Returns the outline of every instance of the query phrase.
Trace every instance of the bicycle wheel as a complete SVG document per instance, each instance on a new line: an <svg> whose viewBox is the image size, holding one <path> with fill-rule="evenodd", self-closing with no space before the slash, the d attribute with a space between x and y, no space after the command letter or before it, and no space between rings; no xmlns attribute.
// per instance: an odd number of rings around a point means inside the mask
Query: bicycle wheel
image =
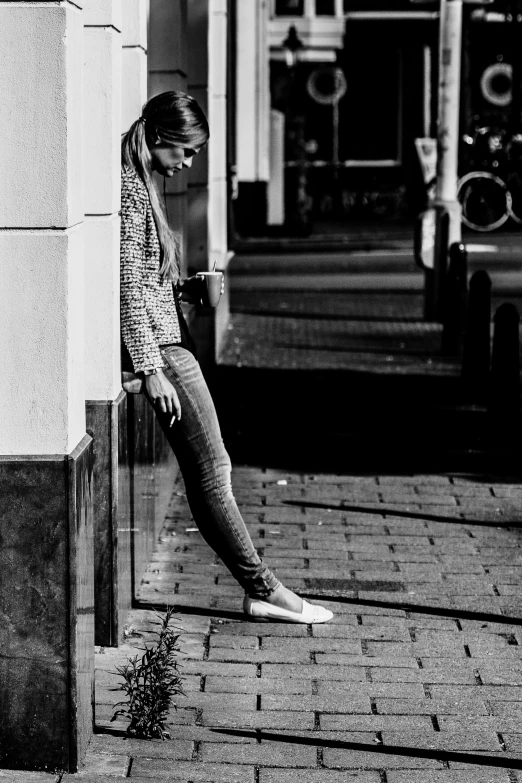
<svg viewBox="0 0 522 783"><path fill-rule="evenodd" d="M522 176L518 173L514 173L507 179L507 185L511 198L508 204L508 209L509 215L518 225L522 225Z"/></svg>
<svg viewBox="0 0 522 783"><path fill-rule="evenodd" d="M465 225L474 230L484 232L492 231L503 225L509 219L509 210L511 206L511 196L504 181L487 171L474 171L467 174L458 181L458 198L462 208L462 220Z"/></svg>

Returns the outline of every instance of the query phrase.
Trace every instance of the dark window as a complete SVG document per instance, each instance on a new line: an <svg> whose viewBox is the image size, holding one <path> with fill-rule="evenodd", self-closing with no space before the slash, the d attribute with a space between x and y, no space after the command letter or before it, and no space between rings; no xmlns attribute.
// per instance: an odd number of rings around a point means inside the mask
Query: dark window
<svg viewBox="0 0 522 783"><path fill-rule="evenodd" d="M331 16L335 15L335 4L334 0L316 0L316 14L319 16Z"/></svg>
<svg viewBox="0 0 522 783"><path fill-rule="evenodd" d="M277 16L303 16L304 12L304 0L276 0L275 12Z"/></svg>
<svg viewBox="0 0 522 783"><path fill-rule="evenodd" d="M428 10L421 5L412 4L409 0L344 0L344 12L359 11L405 11Z"/></svg>
<svg viewBox="0 0 522 783"><path fill-rule="evenodd" d="M401 52L393 47L393 42L374 40L370 34L365 37L363 29L359 28L357 37L354 30L345 50L343 67L348 79L348 91L339 103L340 123L340 160L396 160L400 155L402 114L401 97Z"/></svg>

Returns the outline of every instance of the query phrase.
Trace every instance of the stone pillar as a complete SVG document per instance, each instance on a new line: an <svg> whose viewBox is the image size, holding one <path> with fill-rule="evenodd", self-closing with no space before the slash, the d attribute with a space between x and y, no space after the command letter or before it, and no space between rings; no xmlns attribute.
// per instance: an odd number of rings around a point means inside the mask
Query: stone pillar
<svg viewBox="0 0 522 783"><path fill-rule="evenodd" d="M236 224L240 233L259 233L267 225L267 185L269 177L270 107L268 28L268 3L261 0L245 0L237 5L236 86L236 126L235 130L237 163L238 197L234 203Z"/></svg>
<svg viewBox="0 0 522 783"><path fill-rule="evenodd" d="M225 271L228 263L227 210L227 0L191 0L188 7L188 19L189 57L188 90L201 104L207 114L211 135L208 147L197 156L189 176L188 235L188 250L190 263L196 270L209 270L216 263L217 268ZM201 350L202 361L209 366L215 361L228 320L228 293L226 293L216 310L198 318L196 322L196 331Z"/></svg>
<svg viewBox="0 0 522 783"><path fill-rule="evenodd" d="M126 427L126 397L121 388L120 341L119 232L122 89L122 15L121 0L84 0L84 98L85 118L84 141L85 191L85 352L87 426L94 439L94 497L95 640L98 645L116 645L131 601L130 576L130 538L128 514L129 503L122 495L129 492L129 478L124 465L118 466L119 427Z"/></svg>
<svg viewBox="0 0 522 783"><path fill-rule="evenodd" d="M93 647L92 477L92 442L85 429L84 357L83 160L83 33L81 1L63 2L0 3L0 88L3 98L0 126L2 153L0 165L0 335L2 355L0 497L0 767L75 771L83 756L92 731Z"/></svg>
<svg viewBox="0 0 522 783"><path fill-rule="evenodd" d="M85 96L84 164L85 168L85 219L86 367L86 399L112 400L121 392L119 303L119 240L120 178L122 45L121 38L121 0L84 0Z"/></svg>

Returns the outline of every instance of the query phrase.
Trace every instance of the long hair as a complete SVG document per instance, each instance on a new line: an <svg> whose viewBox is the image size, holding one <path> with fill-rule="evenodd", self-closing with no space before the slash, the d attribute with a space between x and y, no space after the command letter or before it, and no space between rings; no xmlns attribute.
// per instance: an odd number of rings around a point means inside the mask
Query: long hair
<svg viewBox="0 0 522 783"><path fill-rule="evenodd" d="M181 91L168 91L155 96L144 105L141 117L132 124L122 138L122 163L136 171L142 180L148 192L159 239L162 259L160 273L163 279L178 280L180 272L180 234L170 228L165 208L155 186L152 174L152 159L148 146L160 142L165 144L192 150L197 150L207 142L209 137L209 128L205 115L195 99Z"/></svg>

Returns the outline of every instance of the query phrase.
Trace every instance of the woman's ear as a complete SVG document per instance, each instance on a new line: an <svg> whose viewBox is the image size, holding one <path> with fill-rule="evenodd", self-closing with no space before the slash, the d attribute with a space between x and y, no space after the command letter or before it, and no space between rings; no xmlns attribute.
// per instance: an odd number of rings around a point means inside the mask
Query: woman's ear
<svg viewBox="0 0 522 783"><path fill-rule="evenodd" d="M157 131L155 130L151 132L151 128L148 128L146 134L146 140L149 147L153 147L157 146L161 143L161 139Z"/></svg>

